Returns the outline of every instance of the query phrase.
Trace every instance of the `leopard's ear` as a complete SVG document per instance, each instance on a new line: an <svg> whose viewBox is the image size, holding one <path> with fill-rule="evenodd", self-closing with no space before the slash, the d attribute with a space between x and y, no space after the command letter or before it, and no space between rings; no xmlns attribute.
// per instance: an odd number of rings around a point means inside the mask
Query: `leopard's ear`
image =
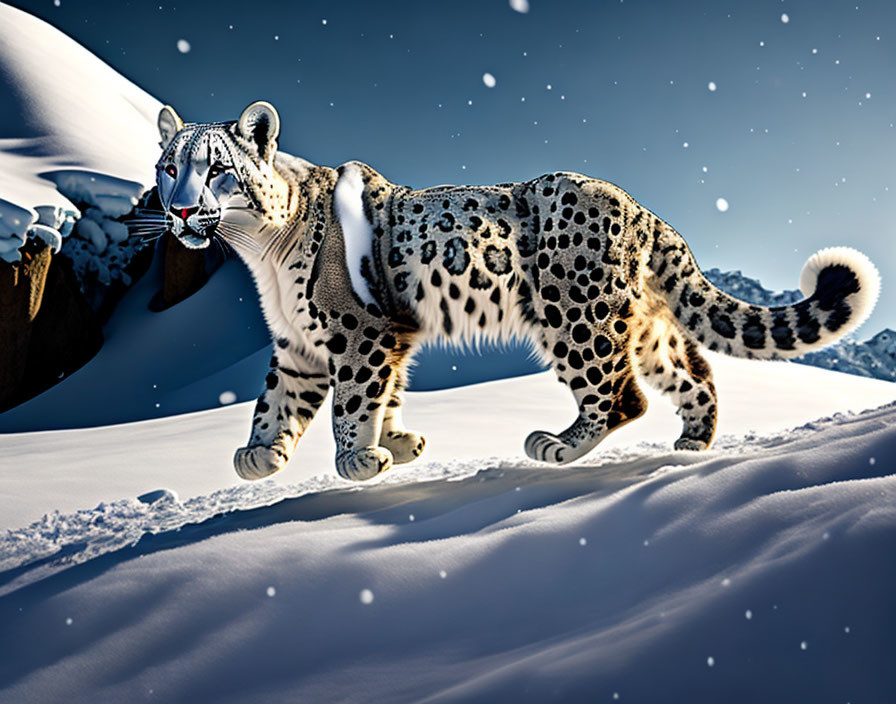
<svg viewBox="0 0 896 704"><path fill-rule="evenodd" d="M161 139L160 145L163 149L167 148L174 137L184 126L182 119L177 114L172 107L165 105L161 110L158 119L158 128L160 133Z"/></svg>
<svg viewBox="0 0 896 704"><path fill-rule="evenodd" d="M280 119L275 107L266 101L257 101L248 106L243 112L238 121L238 131L243 138L256 144L258 151L259 157L270 163L277 149L277 139L280 128Z"/></svg>

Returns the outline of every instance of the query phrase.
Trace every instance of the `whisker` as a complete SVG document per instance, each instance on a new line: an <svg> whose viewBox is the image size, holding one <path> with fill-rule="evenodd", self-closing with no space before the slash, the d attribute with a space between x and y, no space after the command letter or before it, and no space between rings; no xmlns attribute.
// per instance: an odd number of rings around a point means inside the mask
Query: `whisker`
<svg viewBox="0 0 896 704"><path fill-rule="evenodd" d="M243 248L254 252L258 252L260 248L257 242L245 231L232 223L227 223L223 222L219 222L216 232L228 245L237 244Z"/></svg>
<svg viewBox="0 0 896 704"><path fill-rule="evenodd" d="M164 234L164 230L152 229L141 230L129 230L129 235L142 237L152 235L160 235Z"/></svg>

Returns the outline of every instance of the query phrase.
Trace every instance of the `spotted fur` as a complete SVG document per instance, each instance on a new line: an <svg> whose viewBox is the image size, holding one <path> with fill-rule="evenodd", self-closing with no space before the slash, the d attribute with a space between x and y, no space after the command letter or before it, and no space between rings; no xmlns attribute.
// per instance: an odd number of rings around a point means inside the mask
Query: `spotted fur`
<svg viewBox="0 0 896 704"><path fill-rule="evenodd" d="M794 357L833 341L865 320L876 300L880 281L874 268L862 254L846 249L824 250L809 260L802 279L806 299L794 305L770 308L745 304L714 287L702 274L682 237L672 228L613 184L574 173L551 173L527 182L475 187L447 186L417 190L391 183L368 165L353 161L334 170L276 152L279 118L268 103L255 103L235 123L183 124L168 106L160 117L163 153L159 163L159 191L170 229L188 246L201 247L217 236L232 246L252 271L275 344L265 390L257 402L249 444L235 454L238 475L253 480L283 468L302 434L332 387L337 472L350 479L366 479L422 453L424 437L403 427L400 410L408 363L417 345L437 339L471 343L484 339L530 338L579 405L576 420L563 432L535 431L525 442L526 453L534 459L565 464L585 455L609 433L645 413L646 404L638 379L669 395L684 420L676 449L700 450L710 446L716 427L717 399L709 366L698 346L736 356L769 359Z"/></svg>

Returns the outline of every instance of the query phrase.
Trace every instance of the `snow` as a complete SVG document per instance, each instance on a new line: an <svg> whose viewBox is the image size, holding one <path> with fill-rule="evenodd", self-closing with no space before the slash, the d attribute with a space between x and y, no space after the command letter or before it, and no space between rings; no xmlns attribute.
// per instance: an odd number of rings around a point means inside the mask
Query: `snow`
<svg viewBox="0 0 896 704"><path fill-rule="evenodd" d="M237 399L237 395L232 391L223 391L219 396L219 403L222 405L228 405L234 403Z"/></svg>
<svg viewBox="0 0 896 704"><path fill-rule="evenodd" d="M717 209L721 212L726 212L729 208L729 203L725 198L719 197L716 201L715 205Z"/></svg>
<svg viewBox="0 0 896 704"><path fill-rule="evenodd" d="M896 406L831 418L759 436L727 437L709 453L675 453L660 444L626 446L563 470L514 458L423 463L390 470L381 480L358 487L333 477L328 462L316 465L321 474L279 491L272 481L244 485L189 499L140 503L121 486L121 499L74 513L52 515L2 537L0 612L4 620L0 688L8 701L47 701L76 691L75 701L116 700L145 696L150 688L165 702L207 697L225 701L329 700L388 701L601 700L617 692L627 701L655 701L658 691L671 700L782 701L889 700L895 693L889 673L896 507ZM130 486L173 477L163 458L140 466L142 431L152 430L152 444L176 462L193 442L205 446L206 461L191 464L193 473L218 473L218 425L230 408L129 426L24 436L56 471L30 477L33 503L53 481L70 482L72 495L90 493L72 481L77 474L101 484L103 471L94 465L111 451ZM451 392L433 392L426 407L451 425L457 409L441 403ZM4 497L12 480L35 469L28 465L0 474ZM713 657L713 680L700 675ZM481 403L472 386L458 391ZM499 381L480 390L491 399ZM875 468L867 456L887 458ZM420 402L408 418L422 417Z"/></svg>
<svg viewBox="0 0 896 704"><path fill-rule="evenodd" d="M529 12L529 0L509 0L510 7L516 12L524 14Z"/></svg>
<svg viewBox="0 0 896 704"><path fill-rule="evenodd" d="M496 83L495 77L490 73L487 72L483 74L482 79L483 82L486 87L491 88L495 87Z"/></svg>

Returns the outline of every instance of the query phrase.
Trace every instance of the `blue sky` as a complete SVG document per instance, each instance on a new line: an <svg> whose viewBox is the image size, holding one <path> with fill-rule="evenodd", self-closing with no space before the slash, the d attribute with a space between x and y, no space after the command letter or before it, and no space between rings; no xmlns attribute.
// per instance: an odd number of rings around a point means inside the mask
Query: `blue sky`
<svg viewBox="0 0 896 704"><path fill-rule="evenodd" d="M896 144L896 3L881 1L823 2L762 0L747 2L596 2L531 0L528 14L516 13L506 1L289 3L195 2L90 2L41 0L14 4L50 21L191 121L234 119L251 100L266 99L277 105L282 117L281 149L332 166L352 158L367 161L392 180L414 186L525 180L551 170L579 171L617 183L683 233L704 268L740 269L772 288L796 288L802 263L822 246L849 245L865 250L884 274L884 294L873 317L860 334L896 326L896 306L888 291L896 273L896 249L893 245L896 187L891 160ZM486 71L495 77L494 88L482 82ZM716 208L719 197L729 202L727 212ZM181 38L191 46L185 54L177 48Z"/></svg>

